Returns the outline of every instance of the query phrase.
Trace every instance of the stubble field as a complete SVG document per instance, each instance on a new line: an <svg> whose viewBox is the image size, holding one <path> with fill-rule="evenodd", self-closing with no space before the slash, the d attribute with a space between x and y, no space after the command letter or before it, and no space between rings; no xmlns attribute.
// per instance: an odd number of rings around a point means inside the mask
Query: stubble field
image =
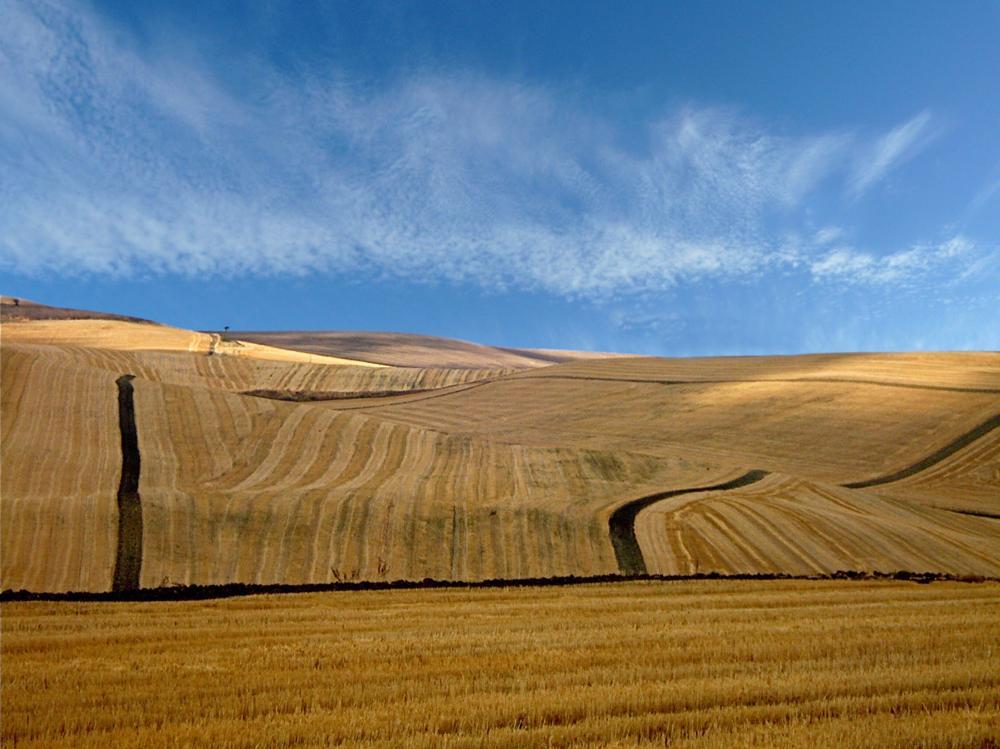
<svg viewBox="0 0 1000 749"><path fill-rule="evenodd" d="M505 349L410 335L331 333L222 335L33 305L24 316L0 298L0 592L2 603L2 746L40 749L154 747L369 747L734 746L959 747L997 749L1000 737L1000 352L950 352L673 359ZM428 578L457 585L491 579L512 587L374 590L370 587ZM211 585L215 594L243 585L270 586L287 594L195 601ZM640 575L794 576L811 579L634 581ZM614 583L521 588L511 583L568 577L630 578ZM874 575L898 571L991 582L918 584ZM293 586L346 583L360 589L290 594ZM122 601L82 602L91 593Z"/></svg>
<svg viewBox="0 0 1000 749"><path fill-rule="evenodd" d="M604 358L552 351L522 367L507 350L415 337L318 333L306 341L277 334L252 342L146 323L93 319L34 319L2 323L2 471L0 589L40 592L108 591L121 571L120 589L229 584L296 585L354 581L514 579L618 574L773 573L803 575L900 570L999 577L1000 568L1000 354L993 352L823 355L702 359ZM126 464L135 466L132 513L118 511ZM338 357L363 354L367 345L376 360L410 362L403 367ZM423 366L436 346L442 359L465 367ZM123 412L121 378L131 385Z"/></svg>
<svg viewBox="0 0 1000 749"><path fill-rule="evenodd" d="M821 581L688 581L534 588L346 592L254 597L183 603L76 603L20 602L3 604L3 747L197 747L530 747L581 746L996 747L1000 734L1000 584Z"/></svg>

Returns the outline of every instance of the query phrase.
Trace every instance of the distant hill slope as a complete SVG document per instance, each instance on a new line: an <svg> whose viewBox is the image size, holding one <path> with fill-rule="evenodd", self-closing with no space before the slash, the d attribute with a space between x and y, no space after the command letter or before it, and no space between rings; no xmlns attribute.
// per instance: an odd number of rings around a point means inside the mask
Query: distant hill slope
<svg viewBox="0 0 1000 749"><path fill-rule="evenodd" d="M112 320L156 324L149 320L136 317L103 312L50 306L25 299L6 295L0 297L0 321L67 320Z"/></svg>
<svg viewBox="0 0 1000 749"><path fill-rule="evenodd" d="M507 348L484 345L453 339L417 334L378 332L299 331L292 332L232 331L226 337L277 347L318 354L362 360L397 367L489 368L507 368L518 369L542 367L557 363L577 360L618 356L614 354L575 351Z"/></svg>
<svg viewBox="0 0 1000 749"><path fill-rule="evenodd" d="M256 344L289 351L397 367L465 369L527 369L580 360L621 356L620 354L552 349L524 349L484 345L460 340L428 335L385 332L318 331L209 331L205 335L221 338L223 342L241 342L245 344ZM61 320L101 320L140 323L161 326L161 324L144 318L105 312L52 306L22 298L5 295L0 297L0 322L56 321Z"/></svg>

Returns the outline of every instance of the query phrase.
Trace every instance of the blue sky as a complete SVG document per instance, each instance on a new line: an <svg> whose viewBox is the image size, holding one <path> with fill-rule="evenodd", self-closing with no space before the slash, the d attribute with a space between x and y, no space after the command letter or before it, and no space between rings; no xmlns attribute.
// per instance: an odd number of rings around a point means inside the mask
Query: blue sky
<svg viewBox="0 0 1000 749"><path fill-rule="evenodd" d="M1000 2L650 2L185 3L55 3L12 1L0 7L0 267L3 292L56 304L131 313L193 328L396 330L437 334L505 345L590 348L670 355L786 353L814 350L1000 349Z"/></svg>

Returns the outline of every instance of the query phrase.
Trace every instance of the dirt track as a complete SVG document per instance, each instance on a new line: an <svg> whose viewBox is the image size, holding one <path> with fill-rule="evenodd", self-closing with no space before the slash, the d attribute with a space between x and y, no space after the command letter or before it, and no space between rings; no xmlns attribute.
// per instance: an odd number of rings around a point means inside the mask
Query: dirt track
<svg viewBox="0 0 1000 749"><path fill-rule="evenodd" d="M1000 426L1000 414L995 414L987 420L965 433L959 436L938 450L913 464L890 474L861 481L842 484L846 488L857 489L891 483L914 475L949 457L953 454Z"/></svg>
<svg viewBox="0 0 1000 749"><path fill-rule="evenodd" d="M136 591L140 585L140 574L142 561L143 527L141 500L138 492L140 469L140 457L135 417L133 380L135 375L125 374L116 381L118 388L119 424L121 437L122 469L117 497L118 515L118 538L112 592Z"/></svg>
<svg viewBox="0 0 1000 749"><path fill-rule="evenodd" d="M635 518L640 511L654 503L665 499L686 494L734 489L757 482L768 475L767 471L756 469L750 471L735 479L720 484L659 492L633 500L615 510L609 520L610 535L621 574L626 575L647 575L647 567L635 534Z"/></svg>

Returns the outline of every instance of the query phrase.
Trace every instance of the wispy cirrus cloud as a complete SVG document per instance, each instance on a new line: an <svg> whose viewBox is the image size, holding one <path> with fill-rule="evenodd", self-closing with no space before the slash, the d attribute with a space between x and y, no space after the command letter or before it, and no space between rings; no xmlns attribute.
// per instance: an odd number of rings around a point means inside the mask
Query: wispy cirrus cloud
<svg viewBox="0 0 1000 749"><path fill-rule="evenodd" d="M865 284L895 284L902 283L955 264L964 258L974 255L977 248L975 244L965 236L959 234L937 244L920 244L883 256L877 256L869 252L860 251L850 246L837 246L811 261L810 270L814 278Z"/></svg>
<svg viewBox="0 0 1000 749"><path fill-rule="evenodd" d="M0 130L1 266L24 273L175 274L190 275L368 273L545 290L556 294L596 296L715 278L746 277L788 267L809 267L814 278L843 279L854 275L888 283L920 270L918 259L882 258L848 249L828 249L841 230L791 246L782 237L808 226L808 199L827 182L861 195L930 137L930 115L924 112L886 133L867 140L847 130L788 136L732 111L692 105L664 112L631 137L580 102L539 86L469 74L424 73L372 88L329 72L291 77L261 64L251 89L224 82L197 57L161 59L142 52L93 13L46 3L9 5L0 33Z"/></svg>
<svg viewBox="0 0 1000 749"><path fill-rule="evenodd" d="M853 194L858 197L884 178L893 169L914 155L938 135L930 112L924 110L909 120L894 128L871 144L858 152L856 165L850 181L850 187Z"/></svg>

